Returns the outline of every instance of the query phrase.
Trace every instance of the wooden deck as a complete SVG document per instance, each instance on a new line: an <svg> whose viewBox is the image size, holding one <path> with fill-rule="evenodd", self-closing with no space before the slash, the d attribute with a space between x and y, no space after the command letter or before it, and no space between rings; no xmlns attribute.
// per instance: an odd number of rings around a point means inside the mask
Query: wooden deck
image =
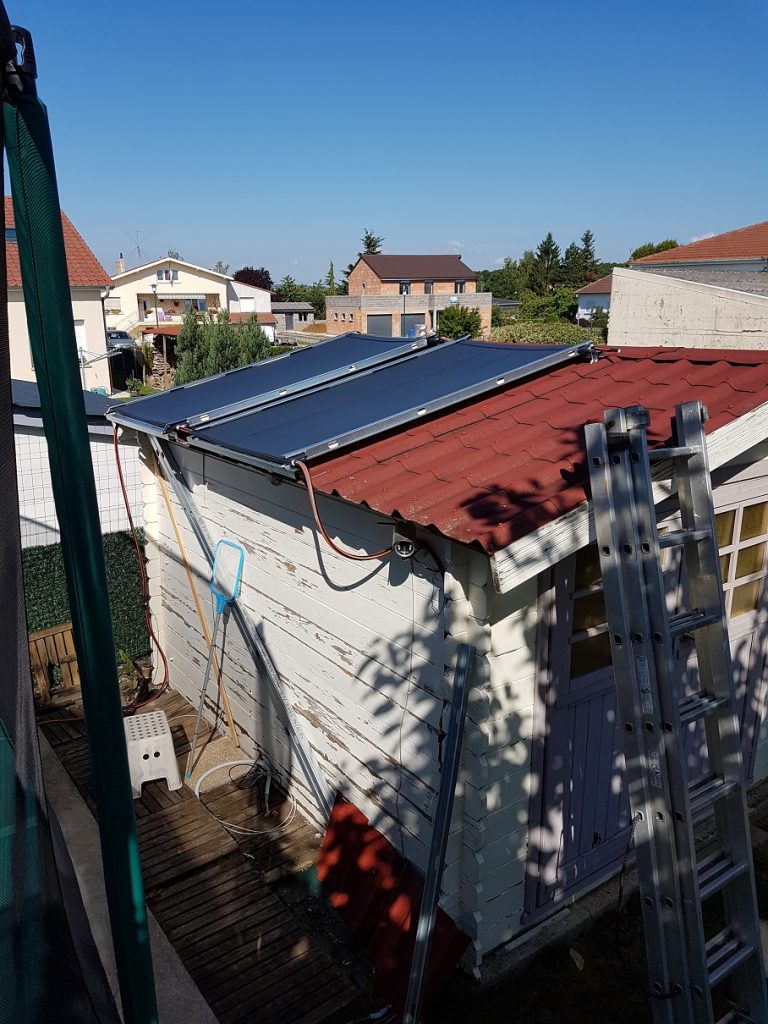
<svg viewBox="0 0 768 1024"><path fill-rule="evenodd" d="M218 784L199 801L187 785L172 793L160 782L146 783L140 800L134 801L147 903L221 1024L319 1024L359 997L359 990L327 953L319 937L310 934L276 892L273 884L314 864L319 843L312 829L298 814L285 830L234 839L216 817L238 825L252 821L259 809L255 791L234 788L223 771L225 785ZM91 789L88 751L79 704L48 710L38 715L46 736L92 811L96 809ZM163 709L169 718L182 774L193 720L172 721L191 710L184 698L171 691L146 710ZM275 808L268 822L284 820L290 808L287 802Z"/></svg>

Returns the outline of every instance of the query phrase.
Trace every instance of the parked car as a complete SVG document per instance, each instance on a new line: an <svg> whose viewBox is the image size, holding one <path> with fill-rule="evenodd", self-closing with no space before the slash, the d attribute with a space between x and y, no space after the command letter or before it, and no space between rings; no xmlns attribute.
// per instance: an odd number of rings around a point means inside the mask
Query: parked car
<svg viewBox="0 0 768 1024"><path fill-rule="evenodd" d="M108 350L127 349L131 349L135 346L135 342L129 333L123 330L108 330L106 338Z"/></svg>

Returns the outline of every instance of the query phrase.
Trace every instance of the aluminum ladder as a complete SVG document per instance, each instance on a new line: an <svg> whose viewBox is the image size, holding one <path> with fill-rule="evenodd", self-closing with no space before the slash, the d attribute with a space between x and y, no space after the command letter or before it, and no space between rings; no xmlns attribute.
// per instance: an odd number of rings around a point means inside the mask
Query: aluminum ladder
<svg viewBox="0 0 768 1024"><path fill-rule="evenodd" d="M671 448L647 449L648 412L641 406L605 411L605 424L588 424L585 429L592 497L619 711L623 727L628 795L632 815L648 961L649 991L655 1024L727 1024L768 1022L768 1011L745 791L745 782L704 429L706 410L698 401L676 406ZM690 608L682 613L668 613L660 550L672 547L681 549ZM658 534L651 467L659 463L653 477L672 479L680 510L681 528ZM674 640L682 635L695 640L698 675L698 692L684 696L675 666ZM684 737L691 725L698 726L706 771L690 781Z"/></svg>

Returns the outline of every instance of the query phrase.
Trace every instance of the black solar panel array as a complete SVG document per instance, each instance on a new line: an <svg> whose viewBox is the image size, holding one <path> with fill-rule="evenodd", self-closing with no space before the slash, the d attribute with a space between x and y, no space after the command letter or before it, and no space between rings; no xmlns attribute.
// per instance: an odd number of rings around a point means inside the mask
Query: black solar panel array
<svg viewBox="0 0 768 1024"><path fill-rule="evenodd" d="M513 346L462 341L417 348L407 339L381 339L349 334L325 344L178 389L112 411L113 419L142 431L165 432L175 428L193 445L230 451L258 465L287 469L297 458L311 460L415 420L587 354L592 346Z"/></svg>

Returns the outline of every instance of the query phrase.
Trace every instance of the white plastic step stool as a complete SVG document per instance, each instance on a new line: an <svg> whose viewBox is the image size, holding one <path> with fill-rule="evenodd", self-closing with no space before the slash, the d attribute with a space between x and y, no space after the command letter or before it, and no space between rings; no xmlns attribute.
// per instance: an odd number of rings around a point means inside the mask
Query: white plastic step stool
<svg viewBox="0 0 768 1024"><path fill-rule="evenodd" d="M162 779L166 781L169 790L178 790L182 785L175 754L171 732L165 712L161 711L155 711L125 718L124 723L132 789L134 799L140 798L143 782Z"/></svg>

